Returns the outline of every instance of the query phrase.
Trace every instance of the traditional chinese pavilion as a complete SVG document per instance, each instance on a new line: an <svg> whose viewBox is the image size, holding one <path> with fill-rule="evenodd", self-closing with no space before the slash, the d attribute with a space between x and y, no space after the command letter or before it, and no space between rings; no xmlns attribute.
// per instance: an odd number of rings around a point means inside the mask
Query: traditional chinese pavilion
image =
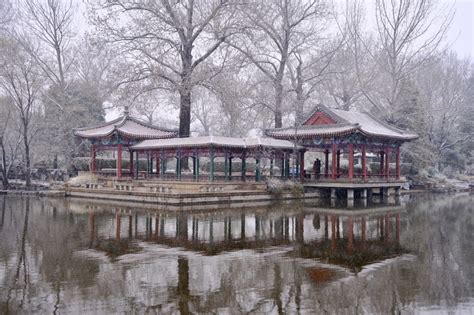
<svg viewBox="0 0 474 315"><path fill-rule="evenodd" d="M130 148L135 151L138 159L139 154L145 154L151 160L146 176L150 178L150 175L163 179L169 177L166 173L166 163L171 160L176 160L176 171L171 176L177 179L187 178L182 173L181 164L184 159L192 159L192 175L191 180L198 180L204 177L212 181L217 179L230 180L235 177L232 172L233 160L238 159L241 164L239 179L246 180L247 176L247 160L252 159L255 164L255 172L250 176L257 181L261 180L262 168L262 159L267 159L270 165L269 172L269 177L278 176L287 179L290 175L290 156L296 151L300 156L304 155L305 149L289 141L270 138L239 138L214 136L162 139L145 140ZM200 176L200 158L209 159L208 175ZM223 171L217 175L215 164L217 157L224 161ZM275 174L274 169L275 162L280 166L280 174ZM153 160L156 160L156 173L153 174ZM137 165L135 175L137 179L139 174Z"/></svg>
<svg viewBox="0 0 474 315"><path fill-rule="evenodd" d="M320 175L320 180L328 179L334 181L341 179L347 181L360 181L365 182L371 179L375 179L387 181L391 179L400 180L400 147L403 143L419 138L416 134L406 132L381 121L368 113L331 109L322 105L318 105L304 123L298 127L282 128L266 130L266 135L274 138L292 141L304 147L310 151L323 152L324 156L323 170ZM367 168L367 152L378 154L380 162L379 168L376 172ZM361 156L361 166L357 173L354 166L354 155L357 151ZM340 161L342 153L347 156L347 170L343 172ZM395 170L390 169L390 163L395 162Z"/></svg>
<svg viewBox="0 0 474 315"><path fill-rule="evenodd" d="M95 174L101 171L97 169L96 156L98 151L117 151L116 176L120 178L124 175L131 176L133 173L133 154L131 147L144 140L149 139L162 139L176 137L178 134L176 130L171 130L148 124L140 120L129 115L128 108L120 118L96 126L80 128L74 130L74 135L90 141L91 145L91 157L90 168L91 172ZM124 172L122 168L122 154L124 150L129 152L129 170Z"/></svg>
<svg viewBox="0 0 474 315"><path fill-rule="evenodd" d="M324 182L336 183L341 182L349 183L350 194L363 183L376 182L386 184L372 187L400 187L400 147L403 143L416 139L418 135L406 132L379 120L370 114L358 112L332 109L319 105L302 125L296 127L265 130L268 137L246 138L236 138L216 136L177 138L177 132L148 124L130 116L127 110L121 118L96 126L76 129L73 134L91 142L91 171L97 174L96 161L96 153L101 150L117 150L117 163L115 175L119 178L124 175L133 178L150 178L188 180L229 180L237 178L243 180L249 176L247 169L247 161L251 158L255 167L250 176L258 182L263 176L289 178L291 174L309 182L315 183L324 188L331 188L332 196L337 186L324 186ZM309 176L304 164L306 151L320 152L324 158L318 165L319 169L316 176ZM130 158L129 169L122 171L122 150L128 151ZM373 156L378 155L378 167L368 167L367 155ZM139 172L139 158L146 155L147 165L145 172ZM205 174L200 174L200 161L203 157L208 164ZM191 160L191 171L182 169L182 162ZM167 164L172 160L176 167L172 174L168 172ZM241 164L238 172L231 166L237 158ZM360 157L360 166L355 167L355 156ZM342 165L341 158L346 158L348 162ZM219 158L220 162L218 171L216 162ZM353 183L361 183L356 188ZM267 166L263 174L263 165ZM289 164L292 158L294 165Z"/></svg>

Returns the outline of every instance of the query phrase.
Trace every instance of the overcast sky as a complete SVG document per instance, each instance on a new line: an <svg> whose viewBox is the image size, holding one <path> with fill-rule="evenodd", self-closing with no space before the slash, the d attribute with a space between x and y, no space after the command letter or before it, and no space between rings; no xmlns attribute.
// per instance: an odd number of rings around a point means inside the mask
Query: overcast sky
<svg viewBox="0 0 474 315"><path fill-rule="evenodd" d="M457 52L460 57L469 57L474 60L474 0L456 0L454 4L454 7L456 11L451 27L448 34L448 38L449 42L454 42L451 47ZM454 0L443 0L446 2L453 4Z"/></svg>

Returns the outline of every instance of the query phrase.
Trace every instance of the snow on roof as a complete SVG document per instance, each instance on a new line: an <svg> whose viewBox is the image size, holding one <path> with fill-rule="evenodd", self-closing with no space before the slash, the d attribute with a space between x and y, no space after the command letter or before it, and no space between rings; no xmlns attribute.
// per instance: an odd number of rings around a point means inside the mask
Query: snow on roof
<svg viewBox="0 0 474 315"><path fill-rule="evenodd" d="M74 135L84 138L102 138L111 136L115 132L124 136L137 139L152 139L169 138L177 136L177 131L163 128L149 124L125 114L125 115L109 122L104 123L100 125L89 127L78 128L74 130Z"/></svg>
<svg viewBox="0 0 474 315"><path fill-rule="evenodd" d="M290 141L259 137L255 138L239 138L216 136L202 136L200 137L174 138L166 139L161 139L145 140L132 147L132 149L137 150L155 149L164 148L202 147L213 146L217 147L240 148L261 148L292 149L296 146Z"/></svg>
<svg viewBox="0 0 474 315"><path fill-rule="evenodd" d="M291 139L292 137L303 138L311 138L316 136L324 137L343 136L358 132L368 136L398 139L408 141L418 138L418 135L406 132L379 120L370 114L352 111L347 111L328 108L319 104L310 116L310 118L318 112L322 112L336 121L336 124L302 125L297 128L279 128L266 130L265 134L272 137L283 139ZM308 123L309 117L306 121Z"/></svg>
<svg viewBox="0 0 474 315"><path fill-rule="evenodd" d="M413 134L407 133L395 127L383 122L379 120L373 116L367 113L363 113L352 111L347 111L335 109L331 109L332 112L346 121L352 124L358 124L362 132L369 135L376 136L391 137L395 138L414 139L418 137L417 135Z"/></svg>
<svg viewBox="0 0 474 315"><path fill-rule="evenodd" d="M337 136L349 134L357 130L359 126L348 124L336 124L332 125L323 125L301 126L297 128L289 127L291 128L286 128L272 129L266 130L266 135L277 138L290 139L293 137L302 138L311 137L315 135L326 137Z"/></svg>

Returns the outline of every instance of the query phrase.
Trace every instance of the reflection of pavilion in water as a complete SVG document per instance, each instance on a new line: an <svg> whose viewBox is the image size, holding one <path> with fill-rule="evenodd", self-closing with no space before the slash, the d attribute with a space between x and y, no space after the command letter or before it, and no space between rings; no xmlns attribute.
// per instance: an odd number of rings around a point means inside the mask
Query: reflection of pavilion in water
<svg viewBox="0 0 474 315"><path fill-rule="evenodd" d="M89 223L91 230L91 247L102 250L114 257L133 251L132 243L136 245L136 241L142 241L180 248L206 255L214 255L233 250L253 249L258 250L278 246L286 247L289 255L301 258L315 258L324 262L356 269L373 262L400 255L403 251L399 246L400 234L400 217L403 207L394 205L379 205L373 209L343 211L332 208L306 208L292 212L284 211L222 212L206 213L173 212L141 213L114 209L114 217L93 212L89 212Z"/></svg>

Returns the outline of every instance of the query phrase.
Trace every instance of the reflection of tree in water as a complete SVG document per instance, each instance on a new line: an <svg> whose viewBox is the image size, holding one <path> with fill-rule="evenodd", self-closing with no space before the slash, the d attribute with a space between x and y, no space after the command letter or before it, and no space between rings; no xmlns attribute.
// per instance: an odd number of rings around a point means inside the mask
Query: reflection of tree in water
<svg viewBox="0 0 474 315"><path fill-rule="evenodd" d="M21 216L23 221L22 236L14 241L10 240L11 244L16 244L21 249L17 256L18 264L14 273L14 279L24 278L25 295L31 294L36 291L41 292L46 292L52 289L55 296L55 301L51 307L51 311L55 311L60 307L61 299L63 295L64 285L72 286L79 283L86 286L95 284L93 275L98 273L99 269L98 263L92 260L86 260L74 255L74 251L85 247L82 231L86 225L70 213L49 206L44 200L33 198L20 198L16 197L7 199L6 203L11 212L10 226L6 226L12 231L20 225L15 221ZM15 302L13 309L29 310L32 306L27 304L23 306L21 299L18 303L18 296L14 296ZM33 269L36 274L41 275L41 282L37 282L31 283L29 274ZM0 257L7 253L1 250ZM11 288L16 290L15 286Z"/></svg>
<svg viewBox="0 0 474 315"><path fill-rule="evenodd" d="M6 208L6 194L2 196L2 204L1 208L2 210L0 224L0 233L2 229L4 224Z"/></svg>
<svg viewBox="0 0 474 315"><path fill-rule="evenodd" d="M419 289L417 295L431 304L453 306L463 302L459 297L465 296L474 291L474 272L473 268L474 254L472 247L473 237L472 239L473 223L472 205L473 199L472 195L454 198L427 198L421 203L409 204L409 209L414 209L409 221L411 228L405 232L403 239L409 249L416 253L420 262L416 267L416 275L412 280ZM416 239L416 242L411 241Z"/></svg>
<svg viewBox="0 0 474 315"><path fill-rule="evenodd" d="M21 239L19 247L19 251L17 255L17 261L14 275L12 283L8 291L8 296L4 308L5 313L10 313L10 304L12 297L14 291L21 290L21 297L20 301L17 306L20 309L22 309L29 283L29 274L27 266L27 259L25 251L26 242L26 238L28 230L28 226L30 207L30 201L28 197L24 202L25 204L24 219L23 228L21 232ZM23 273L23 283L19 284L21 273Z"/></svg>
<svg viewBox="0 0 474 315"><path fill-rule="evenodd" d="M133 227L132 223L133 219L132 216L128 216L128 233L127 237L122 237L121 233L122 217L119 212L115 214L115 238L110 238L98 237L97 232L96 214L91 211L88 215L88 223L90 231L90 241L88 247L105 253L114 261L121 255L139 252L141 249L133 239L132 236ZM148 217L147 219L146 226L149 227Z"/></svg>
<svg viewBox="0 0 474 315"><path fill-rule="evenodd" d="M58 293L62 301L70 300L77 305L88 302L99 304L110 313L119 305L132 312L152 311L159 312L204 313L224 311L244 313L298 313L396 313L404 310L410 312L417 306L414 302L454 305L472 292L472 253L465 249L471 248L472 218L465 197L454 201L421 199L406 213L393 212L358 216L348 212L338 216L331 212L301 212L224 212L218 215L209 216L186 213L150 213L86 212L73 214L58 204L56 214L48 204L32 200L25 251L29 264L48 282L35 285L51 295ZM122 253L121 243L146 241L141 254L128 256L125 262L113 259L97 260L74 254L76 250L102 247L102 251ZM18 230L24 229L24 210L11 219L8 209L16 207L8 202L2 234L8 237L7 245L0 244L0 260L6 260L12 239L9 225L15 225ZM386 263L386 258L398 256L407 250L418 255L418 261L394 260ZM348 281L341 281L340 267L333 269L334 265L349 267L354 272ZM16 265L8 271L10 280L15 277ZM59 310L70 310L69 305L59 303ZM159 255L147 251L155 247L160 249ZM53 311L53 305L43 305L41 309ZM17 251L22 240L19 236L14 249ZM109 242L119 247L105 250ZM24 310L32 309L25 300ZM326 266L321 266L320 261L331 263ZM365 266L381 260L381 264ZM27 296L39 291L27 291ZM270 252L277 247L278 253Z"/></svg>

